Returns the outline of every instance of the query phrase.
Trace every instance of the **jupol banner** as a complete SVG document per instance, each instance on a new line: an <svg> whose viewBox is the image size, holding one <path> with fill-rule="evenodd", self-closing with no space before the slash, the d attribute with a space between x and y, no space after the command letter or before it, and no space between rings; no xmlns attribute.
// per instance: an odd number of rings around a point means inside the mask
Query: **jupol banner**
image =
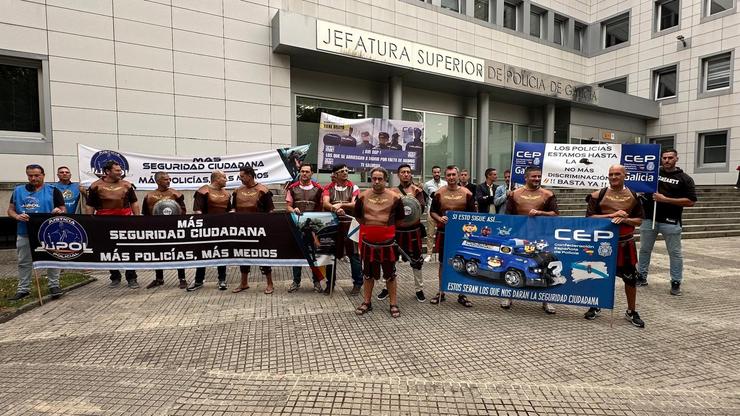
<svg viewBox="0 0 740 416"><path fill-rule="evenodd" d="M211 173L215 170L223 170L227 176L227 188L234 188L241 185L238 174L241 166L252 166L256 174L256 180L264 184L288 182L297 177L300 165L309 149L308 145L245 154L231 155L209 154L198 156L173 156L151 155L110 150L97 149L78 144L78 165L81 185L88 186L102 176L102 167L109 161L114 161L120 164L123 169L125 178L141 190L153 190L157 188L154 178L155 172L166 171L171 178L173 187L180 190L195 190L209 182Z"/></svg>
<svg viewBox="0 0 740 416"><path fill-rule="evenodd" d="M627 173L625 184L631 191L652 193L657 191L660 162L660 144L579 144L533 143L516 142L514 150L511 181L515 184L524 184L524 168L533 165L542 168L542 185L546 187L557 187L595 189L608 186L608 168L617 163L625 166Z"/></svg>
<svg viewBox="0 0 740 416"><path fill-rule="evenodd" d="M353 169L366 170L380 166L394 171L402 164L410 164L413 173L419 173L423 165L423 123L419 122L373 118L359 119L347 119L330 115L321 112L318 147L318 166L323 169L329 169L335 165L344 164Z"/></svg>
<svg viewBox="0 0 740 416"><path fill-rule="evenodd" d="M254 213L246 214L230 213L214 215L160 216L103 216L32 214L29 223L29 234L34 268L95 269L156 269L227 265L309 266L309 259L313 260L294 220L289 213ZM331 228L324 231L331 234Z"/></svg>
<svg viewBox="0 0 740 416"><path fill-rule="evenodd" d="M538 217L450 212L446 226L444 260L441 291L474 295L566 304L586 307L613 308L618 234L618 227L606 219L563 217Z"/></svg>

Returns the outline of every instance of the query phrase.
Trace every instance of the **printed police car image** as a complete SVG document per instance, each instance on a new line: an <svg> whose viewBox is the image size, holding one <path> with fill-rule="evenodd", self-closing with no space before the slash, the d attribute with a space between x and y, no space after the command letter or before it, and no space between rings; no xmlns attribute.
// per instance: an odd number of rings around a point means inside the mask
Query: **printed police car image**
<svg viewBox="0 0 740 416"><path fill-rule="evenodd" d="M475 226L469 224L463 227L464 237L459 247L449 261L453 269L457 272L471 276L503 281L508 286L517 288L526 287L534 287L547 288L565 283L566 279L560 273L562 269L562 263L551 253L545 250L548 246L548 242L542 241L532 242L524 239L512 238L506 235L492 236L489 227L484 227L478 235L473 234Z"/></svg>

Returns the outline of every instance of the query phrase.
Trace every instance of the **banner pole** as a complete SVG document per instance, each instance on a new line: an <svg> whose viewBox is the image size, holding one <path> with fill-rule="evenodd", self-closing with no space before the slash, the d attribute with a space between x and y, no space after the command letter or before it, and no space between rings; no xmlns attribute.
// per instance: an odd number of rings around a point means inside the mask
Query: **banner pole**
<svg viewBox="0 0 740 416"><path fill-rule="evenodd" d="M657 210L657 200L656 202L654 198L653 200L654 204L653 209L652 226L652 230L655 230L655 226Z"/></svg>
<svg viewBox="0 0 740 416"><path fill-rule="evenodd" d="M610 314L610 329L613 329L614 317L614 308L612 308Z"/></svg>
<svg viewBox="0 0 740 416"><path fill-rule="evenodd" d="M44 305L43 304L42 296L40 286L39 280L38 273L36 269L33 270L38 293L38 297L40 306Z"/></svg>
<svg viewBox="0 0 740 416"><path fill-rule="evenodd" d="M335 254L333 261L332 273L332 277L329 291L330 295L330 298L333 298L334 286L336 285L337 267L337 258Z"/></svg>
<svg viewBox="0 0 740 416"><path fill-rule="evenodd" d="M512 155L510 169L510 178L513 178L514 170L514 159L515 153L516 139L512 139ZM513 181L514 180L510 179L509 184L509 191L512 191L513 187Z"/></svg>

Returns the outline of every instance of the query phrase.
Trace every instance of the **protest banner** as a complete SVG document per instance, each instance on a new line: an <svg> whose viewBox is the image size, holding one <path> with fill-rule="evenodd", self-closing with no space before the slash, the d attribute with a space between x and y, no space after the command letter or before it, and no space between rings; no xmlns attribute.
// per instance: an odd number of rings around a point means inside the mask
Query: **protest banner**
<svg viewBox="0 0 740 416"><path fill-rule="evenodd" d="M658 184L658 173L660 165L660 146L656 144L613 144L609 143L595 144L524 143L517 141L513 151L511 184L524 184L524 171L527 166L539 166L542 170L542 186L554 187L594 189L608 186L608 168L616 164L624 165L627 173L625 185L635 192L656 192Z"/></svg>
<svg viewBox="0 0 740 416"><path fill-rule="evenodd" d="M210 154L195 156L173 156L151 155L129 152L97 149L78 144L78 163L80 182L85 187L102 177L102 167L109 161L114 161L121 165L125 178L141 190L153 190L157 188L154 176L156 172L163 171L168 173L172 181L172 186L179 190L196 190L210 181L210 174L215 170L222 170L227 176L227 188L235 188L241 185L238 174L241 166L252 166L255 171L255 179L262 184L281 183L295 180L301 163L309 149L309 145L298 146L245 154L232 155Z"/></svg>
<svg viewBox="0 0 740 416"><path fill-rule="evenodd" d="M95 269L156 269L185 268L226 265L297 266L311 266L308 249L294 220L289 213L229 213L225 214L175 216L103 216L32 214L28 226L34 268ZM330 227L320 233L324 239L332 239Z"/></svg>
<svg viewBox="0 0 740 416"><path fill-rule="evenodd" d="M376 118L354 119L346 119L321 112L318 147L318 166L322 169L329 169L333 166L343 164L353 169L366 170L380 166L390 170L395 170L402 164L410 164L413 173L420 173L423 165L423 122L417 122Z"/></svg>
<svg viewBox="0 0 740 416"><path fill-rule="evenodd" d="M474 295L565 304L588 307L613 308L618 236L618 227L607 219L564 217L537 217L461 212L448 212L444 246L444 262L440 291Z"/></svg>

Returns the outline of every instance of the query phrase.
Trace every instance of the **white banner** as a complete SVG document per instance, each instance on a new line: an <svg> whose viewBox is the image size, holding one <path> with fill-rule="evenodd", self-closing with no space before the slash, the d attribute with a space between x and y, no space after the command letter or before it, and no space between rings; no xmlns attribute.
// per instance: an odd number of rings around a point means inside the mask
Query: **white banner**
<svg viewBox="0 0 740 416"><path fill-rule="evenodd" d="M608 171L611 166L620 163L622 150L621 145L608 143L595 145L591 144L584 145L578 144L566 144L546 143L542 170L542 185L557 187L578 187L595 189L608 186Z"/></svg>
<svg viewBox="0 0 740 416"><path fill-rule="evenodd" d="M234 188L240 186L239 171L242 166L253 166L257 181L264 184L288 182L296 177L300 165L308 150L308 145L245 154L233 155L173 156L152 155L97 149L78 144L78 165L80 181L83 186L88 186L102 176L102 166L109 161L114 161L120 164L124 171L125 178L141 190L153 190L157 188L154 178L155 173L162 171L167 172L172 180L171 186L179 190L195 190L210 181L210 174L215 170L222 170L228 178L227 188Z"/></svg>

